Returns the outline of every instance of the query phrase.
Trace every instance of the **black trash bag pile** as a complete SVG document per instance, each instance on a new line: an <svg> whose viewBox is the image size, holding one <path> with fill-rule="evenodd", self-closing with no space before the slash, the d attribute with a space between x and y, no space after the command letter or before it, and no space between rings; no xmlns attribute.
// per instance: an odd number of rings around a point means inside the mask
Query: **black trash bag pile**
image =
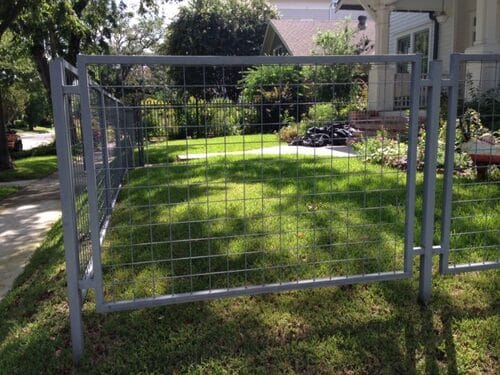
<svg viewBox="0 0 500 375"><path fill-rule="evenodd" d="M331 145L346 145L349 138L353 137L355 130L349 126L348 122L338 122L329 126L321 127L312 127L307 130L305 136L297 137L290 142L290 145L295 146L320 147Z"/></svg>

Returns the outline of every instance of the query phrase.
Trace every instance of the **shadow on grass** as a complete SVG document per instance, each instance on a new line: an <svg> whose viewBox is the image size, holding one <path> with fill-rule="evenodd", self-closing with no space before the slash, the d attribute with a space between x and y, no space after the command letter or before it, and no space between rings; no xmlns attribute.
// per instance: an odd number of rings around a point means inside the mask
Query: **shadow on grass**
<svg viewBox="0 0 500 375"><path fill-rule="evenodd" d="M244 297L101 315L95 313L91 297L84 310L86 355L81 368L73 369L71 362L61 227L59 222L50 232L45 242L35 254L14 288L0 304L0 372L9 374L44 373L175 373L381 373L495 373L498 358L496 352L500 336L498 325L500 309L500 280L498 270L451 277L435 277L432 302L426 309L416 303L417 280L316 289L251 297ZM366 197L348 196L336 203L342 210L321 212L321 208L331 203L329 198L316 196L314 203L304 198L303 190L315 187L305 182L299 184L299 201L294 195L273 203L293 217L299 202L301 216L305 216L304 225L322 229L330 221L332 212L338 213L332 221L344 221L343 210L365 207ZM167 199L178 212L177 224L193 218L205 219L210 212L200 208L184 208L188 188L177 190ZM228 212L229 221L219 228L211 228L213 234L241 233L252 228L242 217L236 204ZM335 234L325 230L316 240L318 244L331 244ZM238 244L234 244L234 265L240 268L244 257ZM365 181L351 182L348 189L354 190L372 186ZM191 226L192 233L202 234L208 228L201 222ZM377 212L357 218L366 221L378 221L381 213ZM180 226L176 234L181 239L190 228ZM402 222L388 230L391 234L400 233ZM278 250L270 263L283 260L283 255ZM202 188L197 190L196 197L201 200L207 192ZM251 230L257 235L269 228L260 226ZM217 186L211 186L209 193L224 194ZM382 212L382 217L398 220L391 212ZM258 237L253 247L269 245ZM204 247L190 247L201 254L209 249ZM265 181L275 185L270 191L283 185L278 181ZM160 222L170 216L160 213L156 218ZM238 169L229 175L236 183ZM254 214L258 220L262 211L260 205ZM190 248L180 246L176 250L181 254ZM225 255L222 247L210 249ZM150 215L137 217L142 223ZM148 252L162 250L147 248Z"/></svg>
<svg viewBox="0 0 500 375"><path fill-rule="evenodd" d="M495 348L499 340L498 317L500 304L498 294L499 276L497 271L452 277L436 277L432 303L425 309L416 304L416 280L309 290L252 297L234 298L202 303L195 303L102 315L93 312L93 303L87 302L84 311L86 355L81 368L75 372L88 373L115 373L132 372L169 373L198 372L279 373L287 372L308 373L398 373L435 372L458 373L470 372L495 373ZM71 361L65 288L61 227L58 222L17 282L15 288L0 304L0 369L7 374L46 373L74 373Z"/></svg>
<svg viewBox="0 0 500 375"><path fill-rule="evenodd" d="M105 280L110 299L129 299L155 296L169 293L287 281L311 278L394 271L402 269L402 245L404 229L404 209L405 193L404 172L369 166L355 161L303 158L267 158L216 160L203 163L177 163L164 167L136 169L128 177L128 182L123 188L114 213L104 252Z"/></svg>

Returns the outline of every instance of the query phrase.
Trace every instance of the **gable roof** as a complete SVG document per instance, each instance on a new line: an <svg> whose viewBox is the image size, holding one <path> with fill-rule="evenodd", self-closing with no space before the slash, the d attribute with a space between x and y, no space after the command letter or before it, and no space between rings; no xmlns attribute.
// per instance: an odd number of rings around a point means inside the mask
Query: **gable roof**
<svg viewBox="0 0 500 375"><path fill-rule="evenodd" d="M297 56L311 55L316 47L314 41L314 37L320 32L335 30L341 27L344 18L332 20L295 20L291 19L277 20L271 20L266 31L262 51L265 52L275 37L279 38L281 42L289 54ZM358 31L356 39L359 40L366 36L372 43L374 41L375 29L375 24L369 17L366 21L366 29ZM357 18L349 21L351 27L355 28L359 27ZM364 15L362 12L356 12Z"/></svg>

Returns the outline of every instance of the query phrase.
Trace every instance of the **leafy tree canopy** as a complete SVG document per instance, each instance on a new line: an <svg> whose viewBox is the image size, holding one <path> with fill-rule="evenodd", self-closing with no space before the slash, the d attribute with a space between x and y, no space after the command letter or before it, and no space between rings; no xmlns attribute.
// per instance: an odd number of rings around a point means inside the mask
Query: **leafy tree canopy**
<svg viewBox="0 0 500 375"><path fill-rule="evenodd" d="M267 25L269 20L277 17L277 13L274 7L264 0L193 0L186 6L181 7L178 16L169 26L167 39L161 51L171 55L258 55Z"/></svg>

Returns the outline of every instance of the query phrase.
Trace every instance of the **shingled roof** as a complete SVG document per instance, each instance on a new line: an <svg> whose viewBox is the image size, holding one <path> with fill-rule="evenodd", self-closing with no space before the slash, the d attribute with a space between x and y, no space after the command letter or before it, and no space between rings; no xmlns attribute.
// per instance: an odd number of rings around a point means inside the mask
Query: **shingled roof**
<svg viewBox="0 0 500 375"><path fill-rule="evenodd" d="M287 19L283 20L271 20L267 28L262 49L262 54L272 54L270 50L275 42L272 41L277 37L290 55L301 56L310 55L314 52L316 47L313 38L320 32L335 30L341 27L343 20L338 19L329 21L321 20L306 20ZM369 17L366 21L366 29L360 30L356 33L356 39L360 40L366 36L373 44L375 32L375 24ZM352 28L358 28L358 19L349 21Z"/></svg>

